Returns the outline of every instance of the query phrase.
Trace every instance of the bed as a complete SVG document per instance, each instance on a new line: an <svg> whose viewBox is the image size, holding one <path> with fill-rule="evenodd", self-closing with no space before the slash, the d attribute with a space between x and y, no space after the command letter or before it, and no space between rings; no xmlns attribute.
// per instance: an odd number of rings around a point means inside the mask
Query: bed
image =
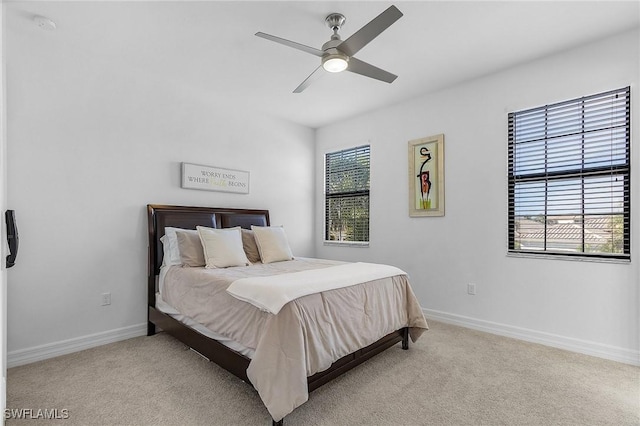
<svg viewBox="0 0 640 426"><path fill-rule="evenodd" d="M320 274L320 269L326 269L325 273L352 266L338 262L299 258L288 261L215 270L200 268L163 267L164 246L161 240L167 227L192 230L200 226L217 230L239 227L245 229L270 226L268 210L148 205L149 262L148 267L148 335L154 335L158 328L171 335L247 383L253 384L273 418L273 425L282 425L284 416L306 400L307 394L377 354L399 343L405 351L409 346L409 339L416 340L427 326L406 277L401 275L302 297L281 306L276 315L228 295L229 288L245 280L239 278L246 274L261 275L280 274L276 280L284 281L299 274ZM334 307L354 298L348 291L367 292L367 298L397 299L408 306L405 312L391 313L392 318L386 326L394 328L372 338L383 326L357 324L353 327L361 327L368 340L354 334L350 319L340 319L334 308L329 314L332 319L323 322L341 324L347 336L326 337L326 327L320 324L307 324L308 309ZM203 314L187 299L183 302L176 294L187 285L193 285L184 294L195 300L202 298L202 289L210 289L214 280L223 280L225 303L220 310ZM284 350L294 351L299 347L305 355L296 363L284 367L274 354ZM255 344L236 335L245 328L244 321L254 316L262 328L254 333ZM221 335L210 332L226 307L230 312L223 317L230 328ZM285 406L275 406L290 393L302 387ZM291 377L283 378L272 371L292 371ZM366 314L367 318L387 318L389 314L383 315ZM391 290L390 295L379 289L374 286ZM277 367L269 366L269 362L280 363ZM245 344L236 345L235 338ZM162 294L160 285L167 285ZM322 337L313 339L314 333ZM314 349L314 345L327 346Z"/></svg>

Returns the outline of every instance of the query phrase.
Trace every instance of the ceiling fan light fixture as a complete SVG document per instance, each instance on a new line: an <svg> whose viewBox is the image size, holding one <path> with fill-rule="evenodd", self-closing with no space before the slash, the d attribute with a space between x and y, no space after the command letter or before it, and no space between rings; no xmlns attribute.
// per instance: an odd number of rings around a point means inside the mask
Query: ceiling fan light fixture
<svg viewBox="0 0 640 426"><path fill-rule="evenodd" d="M348 58L346 55L339 53L335 53L324 56L322 60L322 65L325 70L332 73L336 73L341 72L347 69L348 65Z"/></svg>

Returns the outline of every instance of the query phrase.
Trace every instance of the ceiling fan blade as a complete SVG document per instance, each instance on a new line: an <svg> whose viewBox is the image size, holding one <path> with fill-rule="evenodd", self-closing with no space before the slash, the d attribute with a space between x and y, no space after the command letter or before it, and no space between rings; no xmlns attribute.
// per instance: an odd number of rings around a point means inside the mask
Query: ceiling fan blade
<svg viewBox="0 0 640 426"><path fill-rule="evenodd" d="M369 64L356 58L350 57L347 70L351 72L382 81L389 83L393 82L398 76Z"/></svg>
<svg viewBox="0 0 640 426"><path fill-rule="evenodd" d="M293 92L294 93L300 93L304 90L312 83L318 79L324 74L324 70L322 66L320 66L314 70Z"/></svg>
<svg viewBox="0 0 640 426"><path fill-rule="evenodd" d="M367 44L404 15L393 5L387 9L355 33L348 38L338 46L339 50L350 56L354 55Z"/></svg>
<svg viewBox="0 0 640 426"><path fill-rule="evenodd" d="M269 40L303 51L310 53L316 56L323 57L324 51L295 42L285 39L264 33L258 31L255 35L262 38Z"/></svg>

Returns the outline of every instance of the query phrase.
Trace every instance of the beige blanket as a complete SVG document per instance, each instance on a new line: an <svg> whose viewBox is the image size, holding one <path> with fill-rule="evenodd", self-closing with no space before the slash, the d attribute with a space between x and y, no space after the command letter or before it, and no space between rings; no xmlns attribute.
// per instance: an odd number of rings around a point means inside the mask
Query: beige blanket
<svg viewBox="0 0 640 426"><path fill-rule="evenodd" d="M307 377L326 369L336 360L374 342L385 335L405 326L409 326L412 340L416 340L428 326L405 275L401 275L305 296L287 303L277 315L265 312L228 294L225 289L234 281L245 277L284 274L311 269L324 268L343 263L316 259L298 259L291 261L223 269L188 268L172 267L166 274L162 298L176 309L212 330L255 350L255 354L250 363L247 374L274 420L278 421L308 399Z"/></svg>
<svg viewBox="0 0 640 426"><path fill-rule="evenodd" d="M407 275L404 271L392 266L379 264L357 262L359 263L348 263L320 269L314 269L264 277L250 277L236 280L227 288L227 292L237 298L276 315L284 305L291 301L307 295L332 290L379 279L391 277L398 275Z"/></svg>

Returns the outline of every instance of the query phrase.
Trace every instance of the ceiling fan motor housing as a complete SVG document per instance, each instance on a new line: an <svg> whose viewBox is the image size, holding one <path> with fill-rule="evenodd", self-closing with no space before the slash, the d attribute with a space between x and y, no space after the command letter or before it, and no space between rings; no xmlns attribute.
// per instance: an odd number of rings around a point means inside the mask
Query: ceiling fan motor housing
<svg viewBox="0 0 640 426"><path fill-rule="evenodd" d="M325 20L326 23L334 32L330 40L323 44L322 49L325 53L322 57L322 65L324 69L330 72L340 72L346 69L348 65L349 56L339 50L338 46L342 43L338 30L344 23L346 19L342 14L334 13L327 16Z"/></svg>

